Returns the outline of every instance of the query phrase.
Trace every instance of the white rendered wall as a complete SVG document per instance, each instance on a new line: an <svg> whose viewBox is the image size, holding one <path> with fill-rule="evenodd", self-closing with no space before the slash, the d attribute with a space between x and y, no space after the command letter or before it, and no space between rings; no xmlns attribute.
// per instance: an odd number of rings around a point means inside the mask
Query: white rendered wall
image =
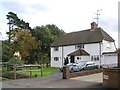
<svg viewBox="0 0 120 90"><path fill-rule="evenodd" d="M117 55L118 54L105 54L104 57L104 65L117 65L118 64Z"/></svg>
<svg viewBox="0 0 120 90"><path fill-rule="evenodd" d="M58 51L54 51L54 47L51 47L51 67L61 67L62 65L62 46L61 48L60 46ZM58 57L59 59L59 61L54 61L54 57Z"/></svg>
<svg viewBox="0 0 120 90"><path fill-rule="evenodd" d="M116 51L116 49L114 43L115 42L110 42L109 41L103 40L102 44L103 42L103 52L112 52ZM109 45L110 43L110 48L107 46L108 42L109 42Z"/></svg>
<svg viewBox="0 0 120 90"><path fill-rule="evenodd" d="M90 61L90 56L75 56L75 62L78 63ZM79 60L76 58L79 57Z"/></svg>
<svg viewBox="0 0 120 90"><path fill-rule="evenodd" d="M100 51L99 50L99 43L93 43L91 44L85 44L84 49L86 51L91 55L99 55Z"/></svg>

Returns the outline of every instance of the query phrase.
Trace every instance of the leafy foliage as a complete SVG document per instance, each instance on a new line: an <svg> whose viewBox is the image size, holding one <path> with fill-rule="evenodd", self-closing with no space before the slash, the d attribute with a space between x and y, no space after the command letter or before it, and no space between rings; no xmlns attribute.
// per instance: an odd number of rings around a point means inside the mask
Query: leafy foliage
<svg viewBox="0 0 120 90"><path fill-rule="evenodd" d="M5 61L9 61L8 60L13 54L13 53L17 51L21 53L22 59L26 61L26 63L34 63L36 62L40 64L46 63L48 67L48 65L50 62L50 48L51 44L54 40L60 36L65 33L62 29L59 29L56 25L52 24L53 25L48 24L48 25L37 26L33 29L30 27L28 22L26 22L22 19L18 18L17 14L16 14L13 12L8 12L7 16L9 28L9 32L6 33L9 35L9 43L5 44L4 45L4 50L5 50L3 54L5 55L3 57ZM7 57L8 53L9 55L8 51L10 51L10 55L11 56Z"/></svg>
<svg viewBox="0 0 120 90"><path fill-rule="evenodd" d="M7 62L9 59L13 57L13 53L12 48L11 48L9 43L7 42L9 41L2 41L2 60L3 62Z"/></svg>
<svg viewBox="0 0 120 90"><path fill-rule="evenodd" d="M2 75L2 77L10 79L14 79L14 73L12 72L4 72ZM30 77L26 75L21 73L16 73L16 79L27 78L28 78Z"/></svg>
<svg viewBox="0 0 120 90"><path fill-rule="evenodd" d="M50 47L52 42L61 35L65 33L63 30L59 29L56 25L52 24L53 25L47 24L49 25L43 26L39 27L41 26L37 26L33 29L32 34L32 35L36 37L36 38L41 44L41 50L38 51L39 57L38 55L38 60L40 60L40 63L44 63L48 64L50 61Z"/></svg>
<svg viewBox="0 0 120 90"><path fill-rule="evenodd" d="M21 29L17 29L12 31L12 36L11 40L12 40L11 46L14 51L15 53L15 51L19 51L22 57L22 59L26 60L25 59L29 56L31 50L32 51L34 49L38 48L38 44L35 37L33 37L29 30L24 31Z"/></svg>
<svg viewBox="0 0 120 90"><path fill-rule="evenodd" d="M8 12L8 15L6 15L8 20L9 20L8 24L12 27L12 30L14 26L19 27L17 28L27 29L31 30L31 27L30 27L28 22L26 22L22 19L19 19L17 15L18 14L16 14L12 12Z"/></svg>
<svg viewBox="0 0 120 90"><path fill-rule="evenodd" d="M47 24L49 25L38 27L40 26L36 26L34 29L32 34L39 40L41 41L41 51L44 53L50 52L50 46L53 41L61 35L64 34L64 31L60 29L55 25L51 24L53 25Z"/></svg>
<svg viewBox="0 0 120 90"><path fill-rule="evenodd" d="M30 27L28 22L25 22L22 18L22 20L18 18L17 14L16 14L12 12L8 12L8 15L6 15L8 20L8 23L7 23L9 26L9 33L8 31L9 37L9 42L11 42L11 31L12 31L16 28L20 28L24 30L31 30L31 27Z"/></svg>
<svg viewBox="0 0 120 90"><path fill-rule="evenodd" d="M16 65L14 64L18 65L22 65L24 62L22 60L18 59L15 57L11 58L8 62L9 65Z"/></svg>

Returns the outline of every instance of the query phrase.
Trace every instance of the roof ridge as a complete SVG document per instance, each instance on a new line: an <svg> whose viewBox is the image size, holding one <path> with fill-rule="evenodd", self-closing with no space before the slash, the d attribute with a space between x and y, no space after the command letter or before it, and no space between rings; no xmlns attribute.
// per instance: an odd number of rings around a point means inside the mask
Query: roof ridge
<svg viewBox="0 0 120 90"><path fill-rule="evenodd" d="M103 30L100 26L99 29L101 30L99 30L104 40Z"/></svg>
<svg viewBox="0 0 120 90"><path fill-rule="evenodd" d="M67 33L66 34L76 33L85 31L92 30L90 29L84 29L86 30L75 31Z"/></svg>

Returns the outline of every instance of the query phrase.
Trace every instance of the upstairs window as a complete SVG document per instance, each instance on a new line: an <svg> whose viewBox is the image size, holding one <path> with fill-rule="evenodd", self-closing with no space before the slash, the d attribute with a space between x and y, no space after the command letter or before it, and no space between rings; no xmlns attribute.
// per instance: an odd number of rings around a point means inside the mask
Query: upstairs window
<svg viewBox="0 0 120 90"><path fill-rule="evenodd" d="M80 45L75 45L75 49L84 49L84 44L78 44Z"/></svg>
<svg viewBox="0 0 120 90"><path fill-rule="evenodd" d="M54 51L59 51L59 47L54 47Z"/></svg>

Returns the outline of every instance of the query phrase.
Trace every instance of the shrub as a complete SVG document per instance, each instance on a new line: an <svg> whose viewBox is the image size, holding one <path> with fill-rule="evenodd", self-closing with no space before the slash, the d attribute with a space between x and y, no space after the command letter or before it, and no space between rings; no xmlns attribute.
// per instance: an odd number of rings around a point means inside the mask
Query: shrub
<svg viewBox="0 0 120 90"><path fill-rule="evenodd" d="M14 79L14 73L12 72L4 72L6 73L2 73L2 76L3 78ZM30 77L26 75L21 73L16 73L16 79L27 78L28 78Z"/></svg>
<svg viewBox="0 0 120 90"><path fill-rule="evenodd" d="M21 60L15 57L14 57L12 58L8 61L9 66L10 65L16 65L14 64L18 65L22 65L24 62Z"/></svg>

